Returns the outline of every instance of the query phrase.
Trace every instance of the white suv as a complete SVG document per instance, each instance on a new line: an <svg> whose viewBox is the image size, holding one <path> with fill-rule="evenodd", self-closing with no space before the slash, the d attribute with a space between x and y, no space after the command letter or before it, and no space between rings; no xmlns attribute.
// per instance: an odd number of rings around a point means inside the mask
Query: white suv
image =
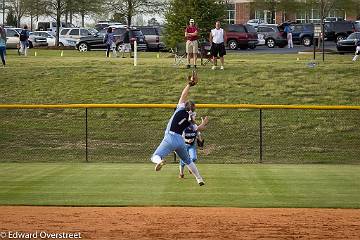
<svg viewBox="0 0 360 240"><path fill-rule="evenodd" d="M88 29L82 28L63 28L60 32L60 36L61 36L65 38L70 38L78 40L79 39L82 37L92 36L92 34Z"/></svg>

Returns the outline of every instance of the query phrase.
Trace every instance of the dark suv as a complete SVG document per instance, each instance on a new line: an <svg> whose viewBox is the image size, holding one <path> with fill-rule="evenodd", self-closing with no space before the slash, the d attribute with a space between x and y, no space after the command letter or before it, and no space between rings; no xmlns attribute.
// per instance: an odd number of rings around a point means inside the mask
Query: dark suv
<svg viewBox="0 0 360 240"><path fill-rule="evenodd" d="M88 51L92 49L106 49L106 45L103 41L106 34L108 28L104 28L106 29L103 29L94 36L82 37L79 39L76 45L76 49L80 51ZM144 36L140 30L135 28L131 28L130 31L130 40L132 49L134 49L134 41L136 40L137 41L137 45L138 51L145 51L147 48L146 42ZM111 26L113 29L113 31L115 38L117 50L120 51L121 47L121 44L123 43L124 35L125 31L126 33L126 27Z"/></svg>
<svg viewBox="0 0 360 240"><path fill-rule="evenodd" d="M356 26L354 22L348 21L340 21L336 22L326 22L324 27L325 29L325 39L330 40L332 40L336 42L346 39L351 33L356 32Z"/></svg>
<svg viewBox="0 0 360 240"><path fill-rule="evenodd" d="M313 44L314 32L314 25L312 24L295 24L290 26L292 26L292 36L294 44L298 44L303 45L307 47L311 46Z"/></svg>
<svg viewBox="0 0 360 240"><path fill-rule="evenodd" d="M263 25L259 25L257 31L259 35L262 35L266 45L270 48L275 48L273 47L277 46L281 48L285 47L287 44L287 40L284 33L277 25L269 24L261 24Z"/></svg>
<svg viewBox="0 0 360 240"><path fill-rule="evenodd" d="M246 24L247 25L239 24L230 24L225 27L225 28L227 39L227 45L230 49L234 50L238 48L238 47L241 49L245 49L249 48L251 49L255 49L258 42L258 38L257 33L254 27L250 25Z"/></svg>

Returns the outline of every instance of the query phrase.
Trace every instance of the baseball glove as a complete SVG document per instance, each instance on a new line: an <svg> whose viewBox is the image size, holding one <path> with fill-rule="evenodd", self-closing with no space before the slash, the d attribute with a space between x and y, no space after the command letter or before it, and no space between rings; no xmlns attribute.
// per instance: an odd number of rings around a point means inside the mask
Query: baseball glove
<svg viewBox="0 0 360 240"><path fill-rule="evenodd" d="M204 138L202 141L199 139L197 139L197 143L198 147L203 148L204 144Z"/></svg>
<svg viewBox="0 0 360 240"><path fill-rule="evenodd" d="M198 82L199 79L198 78L197 73L194 69L192 72L192 75L188 76L188 84L191 86L195 86Z"/></svg>

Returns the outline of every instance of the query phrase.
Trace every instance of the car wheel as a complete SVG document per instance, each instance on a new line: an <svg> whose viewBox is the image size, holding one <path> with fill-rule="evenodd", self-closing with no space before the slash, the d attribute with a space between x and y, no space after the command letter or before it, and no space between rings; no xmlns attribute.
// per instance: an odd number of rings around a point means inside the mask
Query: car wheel
<svg viewBox="0 0 360 240"><path fill-rule="evenodd" d="M236 50L238 48L238 44L236 40L230 40L228 43L229 48L232 50Z"/></svg>
<svg viewBox="0 0 360 240"><path fill-rule="evenodd" d="M29 48L33 48L33 45L31 41L27 42L29 43Z"/></svg>
<svg viewBox="0 0 360 240"><path fill-rule="evenodd" d="M302 40L302 44L306 47L310 47L312 45L312 41L310 37L304 37Z"/></svg>
<svg viewBox="0 0 360 240"><path fill-rule="evenodd" d="M84 43L80 43L79 46L79 51L81 52L85 52L89 51L89 49L88 44L83 42Z"/></svg>
<svg viewBox="0 0 360 240"><path fill-rule="evenodd" d="M59 41L59 46L62 47L64 47L64 44L60 42Z"/></svg>
<svg viewBox="0 0 360 240"><path fill-rule="evenodd" d="M266 44L268 47L269 48L274 48L275 46L275 40L271 38L270 38L266 40Z"/></svg>
<svg viewBox="0 0 360 240"><path fill-rule="evenodd" d="M338 35L336 38L337 43L338 42L342 40L346 39L346 36L342 35Z"/></svg>
<svg viewBox="0 0 360 240"><path fill-rule="evenodd" d="M255 49L257 47L255 46L257 45L253 44L248 47L251 49Z"/></svg>

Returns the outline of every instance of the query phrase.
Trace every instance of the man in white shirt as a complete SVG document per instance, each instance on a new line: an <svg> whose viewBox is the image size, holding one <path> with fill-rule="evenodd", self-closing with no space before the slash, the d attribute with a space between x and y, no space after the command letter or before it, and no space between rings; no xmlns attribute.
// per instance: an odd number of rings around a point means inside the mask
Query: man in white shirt
<svg viewBox="0 0 360 240"><path fill-rule="evenodd" d="M226 55L225 44L226 34L224 30L220 27L220 21L216 21L216 28L212 29L210 34L210 38L209 40L211 44L211 54L213 57L213 64L212 69L215 70L216 68L218 55L220 57L221 65L220 69L224 71L224 55Z"/></svg>

